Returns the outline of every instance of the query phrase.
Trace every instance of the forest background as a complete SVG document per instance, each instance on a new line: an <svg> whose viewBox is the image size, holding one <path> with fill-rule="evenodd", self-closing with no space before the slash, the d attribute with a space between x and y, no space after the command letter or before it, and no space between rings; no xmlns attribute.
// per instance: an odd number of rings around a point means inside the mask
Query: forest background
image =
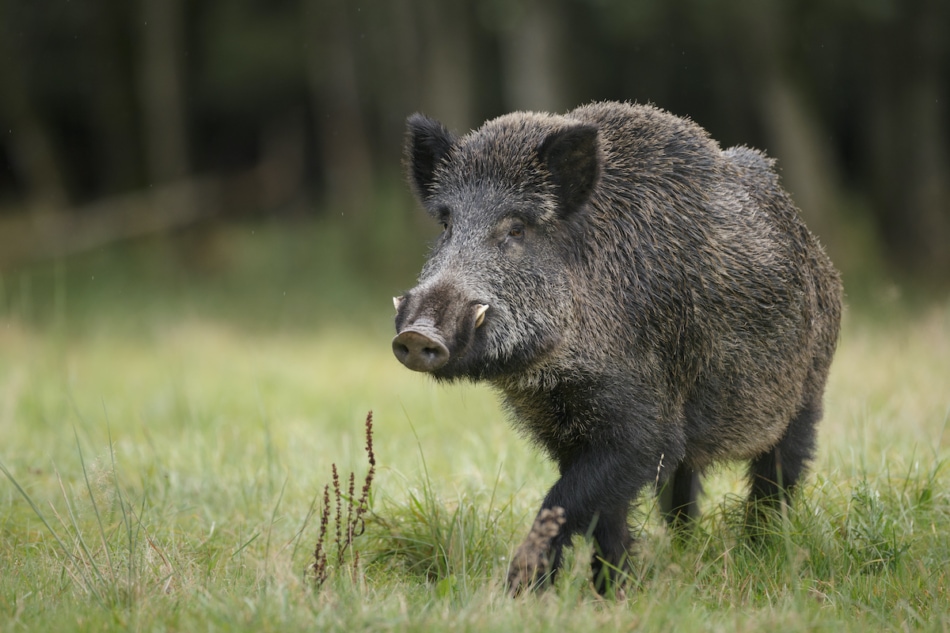
<svg viewBox="0 0 950 633"><path fill-rule="evenodd" d="M419 219L401 179L403 120L421 110L461 133L492 117L517 108L561 112L593 100L611 99L648 102L698 121L724 146L746 143L777 157L785 184L840 266L857 281L867 276L946 282L950 264L950 136L950 6L937 0L835 0L828 2L769 1L471 0L448 3L431 0L275 0L160 0L33 3L0 1L0 267L91 249L113 240L193 225L248 220L341 217L353 231L348 248L362 249L366 233ZM418 263L417 248L406 249L407 269Z"/></svg>

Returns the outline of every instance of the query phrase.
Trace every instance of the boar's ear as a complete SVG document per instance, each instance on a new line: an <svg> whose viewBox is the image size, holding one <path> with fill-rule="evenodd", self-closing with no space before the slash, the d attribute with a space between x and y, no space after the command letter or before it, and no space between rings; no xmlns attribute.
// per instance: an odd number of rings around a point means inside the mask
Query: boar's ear
<svg viewBox="0 0 950 633"><path fill-rule="evenodd" d="M597 128L590 125L583 124L565 128L549 135L538 148L539 157L550 173L553 181L557 188L562 213L570 213L586 203L596 184L600 171L600 163L597 139Z"/></svg>
<svg viewBox="0 0 950 633"><path fill-rule="evenodd" d="M407 118L407 135L405 149L406 161L410 183L420 200L425 201L431 196L434 173L439 164L455 144L456 138L439 122L417 113Z"/></svg>

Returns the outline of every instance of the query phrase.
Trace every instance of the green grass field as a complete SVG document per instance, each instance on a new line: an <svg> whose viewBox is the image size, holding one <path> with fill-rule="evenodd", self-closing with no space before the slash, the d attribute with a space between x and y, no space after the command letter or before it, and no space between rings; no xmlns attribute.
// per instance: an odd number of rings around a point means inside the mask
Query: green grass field
<svg viewBox="0 0 950 633"><path fill-rule="evenodd" d="M467 385L444 387L401 367L390 352L392 294L411 284L417 260L386 267L334 250L339 243L334 230L308 225L294 230L237 228L190 245L144 241L8 274L0 278L0 617L0 631L138 630L205 631L370 630L649 630L793 631L950 630L950 300L867 302L848 311L828 390L818 458L795 506L761 544L743 538L741 468L724 468L707 478L702 520L687 543L672 543L648 498L639 517L640 545L625 601L601 601L587 584L589 549L578 540L554 589L511 601L504 593L506 559L526 531L555 470L506 422L489 388ZM343 480L353 471L357 493L368 470L363 420L373 410L376 472L364 529L338 557L333 507L325 545L329 559L327 579L319 588L308 571L319 532L323 494L335 463Z"/></svg>

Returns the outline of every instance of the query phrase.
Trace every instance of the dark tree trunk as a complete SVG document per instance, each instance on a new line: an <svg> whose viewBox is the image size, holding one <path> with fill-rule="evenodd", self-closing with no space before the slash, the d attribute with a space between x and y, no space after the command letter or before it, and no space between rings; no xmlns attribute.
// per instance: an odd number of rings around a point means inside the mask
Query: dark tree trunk
<svg viewBox="0 0 950 633"><path fill-rule="evenodd" d="M944 94L946 68L946 38L940 27L948 16L937 2L923 0L892 27L882 40L892 42L891 46L878 48L873 59L878 71L874 75L871 110L870 151L872 155L870 186L874 196L875 215L884 243L894 265L906 272L946 280L950 264L950 160L947 153L948 137L948 94Z"/></svg>
<svg viewBox="0 0 950 633"><path fill-rule="evenodd" d="M102 0L96 3L93 18L88 22L94 68L95 84L90 91L92 106L92 126L101 151L101 162L98 166L100 193L104 195L127 192L141 184L141 151L136 117L135 92L130 86L135 70L134 62L129 58L132 51L126 32L138 19L138 12L127 5L127 0Z"/></svg>
<svg viewBox="0 0 950 633"><path fill-rule="evenodd" d="M187 121L184 96L184 27L183 0L141 0L140 31L141 59L139 93L142 106L147 177L150 185L162 184L188 176L190 172Z"/></svg>
<svg viewBox="0 0 950 633"><path fill-rule="evenodd" d="M504 85L506 110L534 110L552 112L561 112L571 108L571 104L567 103L563 82L564 64L560 56L565 35L562 23L562 13L558 5L546 3L541 0L529 0L521 4L521 13L517 23L503 30L501 35L504 65Z"/></svg>
<svg viewBox="0 0 950 633"><path fill-rule="evenodd" d="M8 0L0 0L0 90L0 117L8 122L9 146L15 174L25 190L26 207L38 213L58 210L68 205L68 193L53 135L39 112L25 74L29 59L34 52L30 50L31 38L25 26L17 24L11 4Z"/></svg>
<svg viewBox="0 0 950 633"><path fill-rule="evenodd" d="M304 21L308 35L307 61L308 83L314 118L327 201L331 212L362 217L370 200L372 177L371 152L365 127L356 56L353 49L349 14L350 4L343 0L305 0L303 6Z"/></svg>
<svg viewBox="0 0 950 633"><path fill-rule="evenodd" d="M801 210L811 230L833 246L842 241L835 220L838 215L837 207L841 199L841 181L830 135L815 109L811 107L793 77L794 57L789 51L795 49L788 40L792 30L788 25L790 19L788 8L772 3L762 3L743 15L747 21L740 27L749 34L739 40L747 46L743 53L752 70L754 99L766 136L766 149L771 156L778 159L783 183Z"/></svg>

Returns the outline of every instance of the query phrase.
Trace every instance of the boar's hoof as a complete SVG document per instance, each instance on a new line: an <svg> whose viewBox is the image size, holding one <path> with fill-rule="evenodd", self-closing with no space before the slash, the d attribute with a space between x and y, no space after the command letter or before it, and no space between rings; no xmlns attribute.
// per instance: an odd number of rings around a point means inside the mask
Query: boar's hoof
<svg viewBox="0 0 950 633"><path fill-rule="evenodd" d="M414 330L408 329L398 334L393 340L392 345L393 351L398 360L408 368L415 371L428 372L436 370L443 366L449 359L450 355L448 349L439 336L433 333L427 334Z"/></svg>

